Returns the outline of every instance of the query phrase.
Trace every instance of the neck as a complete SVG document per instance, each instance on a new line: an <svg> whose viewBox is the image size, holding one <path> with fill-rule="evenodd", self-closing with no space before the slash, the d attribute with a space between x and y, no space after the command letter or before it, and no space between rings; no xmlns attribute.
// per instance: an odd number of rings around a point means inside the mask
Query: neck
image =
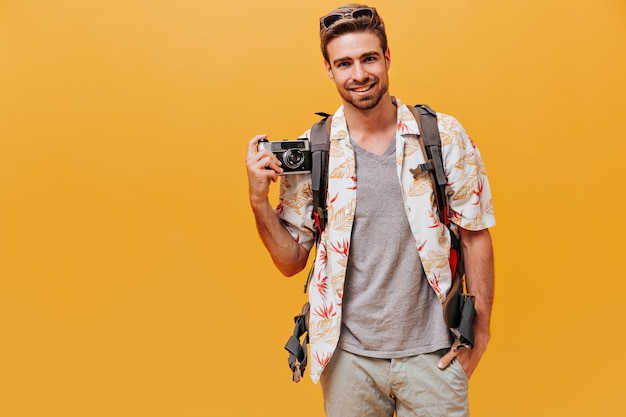
<svg viewBox="0 0 626 417"><path fill-rule="evenodd" d="M395 125L396 119L396 106L388 92L374 108L363 110L359 109L344 101L344 113L351 132L354 130L363 130L374 131L384 129L387 125L391 124Z"/></svg>
<svg viewBox="0 0 626 417"><path fill-rule="evenodd" d="M376 107L366 110L361 110L349 105L344 104L344 112L350 136L360 146L369 151L376 154L382 154L385 150L393 138L395 134L397 119L397 109L395 104L390 95L386 94L380 101Z"/></svg>

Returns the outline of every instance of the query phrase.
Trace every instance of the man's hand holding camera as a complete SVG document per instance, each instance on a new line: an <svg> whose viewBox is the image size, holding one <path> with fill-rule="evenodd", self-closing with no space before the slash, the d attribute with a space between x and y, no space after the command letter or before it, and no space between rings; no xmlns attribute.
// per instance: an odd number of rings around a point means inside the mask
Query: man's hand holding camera
<svg viewBox="0 0 626 417"><path fill-rule="evenodd" d="M269 193L269 183L277 181L278 177L283 171L280 160L268 149L257 149L259 141L266 140L267 135L256 135L250 142L249 140L246 164L247 166L250 196L250 201L253 206L258 203L267 202L267 198Z"/></svg>
<svg viewBox="0 0 626 417"><path fill-rule="evenodd" d="M287 175L292 174L307 173L311 171L312 159L310 148L309 140L305 138L301 138L294 140L283 140L270 142L266 139L260 139L257 144L257 151L268 150L274 154L281 163L282 172L278 175Z"/></svg>

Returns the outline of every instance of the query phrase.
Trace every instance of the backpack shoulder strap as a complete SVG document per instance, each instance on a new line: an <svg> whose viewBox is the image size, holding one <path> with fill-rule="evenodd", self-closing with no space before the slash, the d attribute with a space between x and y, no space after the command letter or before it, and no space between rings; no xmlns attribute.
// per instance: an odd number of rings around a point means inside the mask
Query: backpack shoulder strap
<svg viewBox="0 0 626 417"><path fill-rule="evenodd" d="M451 247L449 260L452 273L452 287L443 304L444 314L444 320L456 337L452 348L456 351L461 347L472 348L474 343L474 333L472 325L475 312L473 297L466 293L464 274L464 263L461 243L454 231L450 230ZM437 124L436 112L424 104L408 108L413 112L420 129L420 142L425 151L428 162L418 168L416 172L423 172L427 170L433 175L436 187L436 198L440 221L448 227L448 202L445 190L447 179L443 167L443 159L441 147L441 140Z"/></svg>
<svg viewBox="0 0 626 417"><path fill-rule="evenodd" d="M324 229L326 224L326 201L329 151L330 143L329 137L332 117L328 114L324 113L315 113L323 117L323 118L312 126L309 137L312 156L312 186L313 202L314 206L313 211L313 215L317 225L318 231L318 239Z"/></svg>
<svg viewBox="0 0 626 417"><path fill-rule="evenodd" d="M443 160L441 146L441 141L437 121L437 115L435 111L426 104L419 104L413 107L408 107L413 114L418 124L420 132L419 138L422 146L425 151L427 160L426 168L432 172L435 182L436 198L440 221L447 225L447 197L445 191L447 180L443 166Z"/></svg>

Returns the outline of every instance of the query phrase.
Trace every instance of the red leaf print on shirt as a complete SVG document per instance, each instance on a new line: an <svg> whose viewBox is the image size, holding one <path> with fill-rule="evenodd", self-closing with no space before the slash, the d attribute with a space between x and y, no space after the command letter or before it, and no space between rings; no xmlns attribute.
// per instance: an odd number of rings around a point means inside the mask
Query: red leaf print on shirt
<svg viewBox="0 0 626 417"><path fill-rule="evenodd" d="M331 356L329 353L325 353L320 356L318 351L317 353L316 351L315 358L316 362L317 362L323 367L325 367L329 362L331 358Z"/></svg>
<svg viewBox="0 0 626 417"><path fill-rule="evenodd" d="M435 216L433 211L431 210L429 210L428 214L429 216L432 220L433 221L429 228L436 228L440 227L440 221L438 216Z"/></svg>
<svg viewBox="0 0 626 417"><path fill-rule="evenodd" d="M349 244L348 242L345 238L342 242L331 243L330 248L332 250L335 252L340 254L346 257L348 256L349 248Z"/></svg>
<svg viewBox="0 0 626 417"><path fill-rule="evenodd" d="M312 312L316 315L322 318L323 319L328 320L333 317L337 314L334 310L332 305L329 305L329 306L321 308L317 308Z"/></svg>
<svg viewBox="0 0 626 417"><path fill-rule="evenodd" d="M440 274L433 273L433 278L428 280L430 283L435 292L439 293L441 292L439 286L439 280Z"/></svg>
<svg viewBox="0 0 626 417"><path fill-rule="evenodd" d="M484 179L482 178L478 180L477 189L472 193L477 197L477 201L472 205L478 205L480 202L482 194L484 190Z"/></svg>
<svg viewBox="0 0 626 417"><path fill-rule="evenodd" d="M320 245L319 254L319 258L320 268L324 268L326 264L327 260L327 254L326 245L322 244Z"/></svg>
<svg viewBox="0 0 626 417"><path fill-rule="evenodd" d="M318 277L315 284L318 291L322 296L324 298L325 298L328 287L327 282L327 275L322 275L322 271L318 272Z"/></svg>
<svg viewBox="0 0 626 417"><path fill-rule="evenodd" d="M356 190L357 186L356 185L356 176L352 176L350 177L353 183L354 184L350 187L347 187L348 190Z"/></svg>
<svg viewBox="0 0 626 417"><path fill-rule="evenodd" d="M450 220L454 220L461 219L462 217L462 210L460 213L451 209L450 210L450 214L451 212L450 219Z"/></svg>
<svg viewBox="0 0 626 417"><path fill-rule="evenodd" d="M397 126L397 130L401 132L407 132L408 130L408 125L402 121L400 120L399 119Z"/></svg>

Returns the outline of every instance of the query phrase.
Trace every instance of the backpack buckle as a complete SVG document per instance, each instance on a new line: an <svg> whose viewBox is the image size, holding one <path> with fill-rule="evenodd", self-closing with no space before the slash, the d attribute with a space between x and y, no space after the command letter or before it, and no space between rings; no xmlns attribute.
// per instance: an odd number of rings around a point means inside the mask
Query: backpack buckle
<svg viewBox="0 0 626 417"><path fill-rule="evenodd" d="M435 167L431 159L425 163L421 164L419 164L416 168L412 169L409 169L410 171L413 175L414 179L416 179L421 175L429 171L431 171L435 169Z"/></svg>

